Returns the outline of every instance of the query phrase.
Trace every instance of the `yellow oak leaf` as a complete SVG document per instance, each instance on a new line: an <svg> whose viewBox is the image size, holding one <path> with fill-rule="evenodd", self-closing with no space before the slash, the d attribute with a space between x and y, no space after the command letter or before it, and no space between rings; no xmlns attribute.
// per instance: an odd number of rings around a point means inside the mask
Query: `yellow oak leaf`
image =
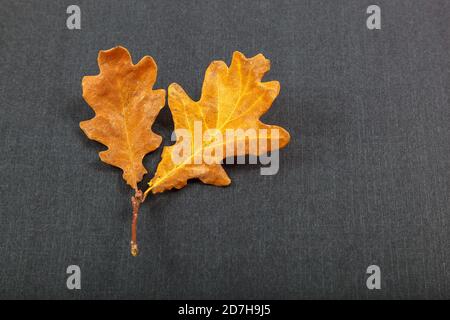
<svg viewBox="0 0 450 320"><path fill-rule="evenodd" d="M179 189L184 187L189 179L198 178L204 183L219 186L227 186L231 181L222 166L220 160L231 155L226 148L232 150L231 156L256 155L283 147L290 141L289 133L281 127L264 124L258 119L266 113L279 93L280 85L278 81L261 82L262 77L270 68L270 61L260 54L252 58L246 58L241 52L235 52L229 67L222 61L213 61L207 69L203 84L201 97L199 101L192 101L178 83L174 83L169 86L168 95L169 106L174 120L176 139L176 144L164 148L161 159L154 177L150 182L145 195L149 192L156 193L175 188ZM181 130L189 132L191 137L196 136L196 127L203 132L210 132L208 139L201 139L200 143L195 138L187 139L177 133ZM227 130L245 131L253 129L256 135L241 136L237 135L230 139L226 140ZM180 161L180 147L187 144L190 151L188 156L184 155ZM258 149L251 148L251 142L258 142ZM237 148L238 144L243 144L244 148Z"/></svg>
<svg viewBox="0 0 450 320"><path fill-rule="evenodd" d="M109 148L99 153L100 159L104 162L122 169L124 180L137 191L137 184L147 172L142 163L143 157L148 153L158 148L162 141L162 137L152 132L151 127L160 110L165 105L165 90L159 89L154 91L152 88L156 80L157 72L157 66L154 60L149 56L145 56L135 66L132 62L131 56L126 48L118 46L109 50L99 52L98 61L100 73L94 76L85 76L82 81L83 97L95 112L95 117L89 120L80 122L80 127L89 138L105 145Z"/></svg>

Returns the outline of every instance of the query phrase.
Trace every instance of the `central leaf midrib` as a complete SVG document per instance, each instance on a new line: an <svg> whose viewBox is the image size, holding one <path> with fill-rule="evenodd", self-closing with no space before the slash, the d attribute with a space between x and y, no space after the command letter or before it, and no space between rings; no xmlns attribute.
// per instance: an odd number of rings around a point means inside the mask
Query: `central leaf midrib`
<svg viewBox="0 0 450 320"><path fill-rule="evenodd" d="M128 103L124 103L123 94L123 90L121 90L120 93L120 100L121 112L125 129L126 141L128 149L128 156L130 163L130 169L133 173L134 175L133 179L135 180L136 183L136 174L134 168L134 155L131 143L130 142L129 134L128 125L125 109L126 109L125 105L129 106L128 105ZM130 91L127 91L127 96L125 101L128 101L128 92ZM122 82L120 87L123 88L123 80Z"/></svg>

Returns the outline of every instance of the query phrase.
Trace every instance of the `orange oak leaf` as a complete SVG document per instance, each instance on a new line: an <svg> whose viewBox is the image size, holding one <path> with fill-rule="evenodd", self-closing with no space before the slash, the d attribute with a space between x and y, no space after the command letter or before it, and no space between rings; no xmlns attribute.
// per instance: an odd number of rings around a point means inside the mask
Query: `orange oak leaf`
<svg viewBox="0 0 450 320"><path fill-rule="evenodd" d="M174 121L176 137L176 144L164 148L161 159L154 177L150 182L145 197L149 192L156 193L175 188L179 189L184 187L189 179L198 178L204 183L219 186L227 186L231 181L220 162L225 156L231 155L225 151L229 147L232 151L232 156L257 155L283 147L290 141L289 133L283 128L262 123L259 119L268 110L279 93L280 88L279 81L261 82L262 77L270 68L270 61L260 54L252 58L246 58L241 52L234 52L230 68L222 61L213 61L207 69L203 84L201 97L199 101L192 101L182 88L176 83L170 85L168 92L169 105ZM210 132L209 138L201 140L200 144L194 138L188 140L176 132L181 129L186 130L194 137L197 126L204 132ZM242 137L235 136L230 141L224 138L229 129L246 131L253 128L256 134ZM180 161L178 155L181 145L188 143L191 153ZM260 143L258 148L253 150L250 146L251 142L265 140L267 145ZM237 148L238 143L244 144L244 148ZM195 161L199 155L201 160Z"/></svg>
<svg viewBox="0 0 450 320"><path fill-rule="evenodd" d="M95 112L95 117L89 120L80 122L80 127L88 137L105 145L108 149L99 153L100 159L104 162L122 169L124 179L135 191L135 195L131 199L133 211L131 233L131 254L135 257L138 253L136 236L137 222L139 208L144 199L142 192L137 186L147 172L142 163L143 157L148 153L158 148L161 143L162 138L151 130L152 125L161 109L165 104L165 90L159 89L154 91L152 88L156 80L157 72L157 66L154 60L149 56L145 56L135 66L132 62L131 56L126 48L119 46L108 50L99 52L98 61L100 73L94 76L85 76L82 81L83 97Z"/></svg>
<svg viewBox="0 0 450 320"><path fill-rule="evenodd" d="M82 81L83 97L95 112L95 117L89 120L80 122L80 127L89 138L105 145L109 148L99 153L100 159L104 162L122 169L124 180L138 192L137 185L147 172L142 163L143 157L148 153L158 148L162 140L160 136L151 131L151 127L160 110L165 105L165 89L152 90L152 88L156 80L157 66L154 60L149 56L145 56L135 66L132 62L131 56L126 48L119 46L108 50L99 52L98 61L100 73L94 76L85 76Z"/></svg>

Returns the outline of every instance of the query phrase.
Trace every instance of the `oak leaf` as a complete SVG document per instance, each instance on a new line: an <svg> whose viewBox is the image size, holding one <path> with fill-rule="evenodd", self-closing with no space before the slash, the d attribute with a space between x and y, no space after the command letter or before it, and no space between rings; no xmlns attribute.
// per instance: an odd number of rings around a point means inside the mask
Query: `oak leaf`
<svg viewBox="0 0 450 320"><path fill-rule="evenodd" d="M202 130L214 129L220 135L224 136L226 129L244 130L254 129L258 132L265 128L269 133L273 128L279 133L277 137L269 134L265 136L257 135L254 139L267 139L267 148L259 148L256 152L248 147L251 138L246 138L244 151L234 150L234 156L241 156L247 154L258 155L271 149L271 140L276 139L279 147L284 147L290 140L289 133L282 128L262 123L259 119L268 110L279 93L280 87L279 81L261 82L262 77L270 68L270 61L260 54L252 58L246 58L241 52L234 52L230 68L222 61L214 61L207 68L203 84L201 97L199 101L192 101L178 83L174 83L169 86L168 93L168 102L174 121L175 129L187 129L194 135L194 130L196 123L201 123ZM149 192L157 193L174 188L180 189L184 187L189 179L198 178L204 183L219 186L224 186L230 184L230 179L220 163L193 163L192 159L200 153L209 154L206 149L218 146L210 140L203 140L200 146L194 146L194 138L189 142L194 152L182 162L173 161L174 155L179 145L186 142L177 135L176 144L164 148L161 161L158 166L154 177L150 182L145 195ZM223 138L220 147L225 149L228 142ZM212 139L212 141L221 141L218 139Z"/></svg>
<svg viewBox="0 0 450 320"><path fill-rule="evenodd" d="M138 192L137 185L147 172L142 163L143 157L148 153L158 148L162 141L162 137L152 132L151 127L160 110L165 105L165 89L152 90L152 88L156 80L157 72L157 66L154 60L149 56L145 56L135 66L132 62L131 56L126 48L119 46L112 49L99 52L98 61L100 73L94 76L85 76L82 81L83 97L95 112L95 117L89 120L80 122L80 127L89 138L105 145L109 148L99 153L100 159L104 162L122 169L124 180Z"/></svg>

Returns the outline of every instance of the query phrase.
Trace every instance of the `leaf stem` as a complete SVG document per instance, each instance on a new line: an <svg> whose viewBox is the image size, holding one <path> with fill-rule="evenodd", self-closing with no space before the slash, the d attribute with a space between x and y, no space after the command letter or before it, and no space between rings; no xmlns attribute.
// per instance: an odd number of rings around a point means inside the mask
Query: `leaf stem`
<svg viewBox="0 0 450 320"><path fill-rule="evenodd" d="M140 205L143 201L143 194L141 190L137 189L134 196L131 197L131 201L133 212L132 216L131 237L131 241L130 245L131 253L132 256L137 256L139 251L138 252L137 237L137 222L139 209Z"/></svg>
<svg viewBox="0 0 450 320"><path fill-rule="evenodd" d="M146 191L144 192L142 202L146 200L148 194L151 190L153 188L149 187L148 187Z"/></svg>

